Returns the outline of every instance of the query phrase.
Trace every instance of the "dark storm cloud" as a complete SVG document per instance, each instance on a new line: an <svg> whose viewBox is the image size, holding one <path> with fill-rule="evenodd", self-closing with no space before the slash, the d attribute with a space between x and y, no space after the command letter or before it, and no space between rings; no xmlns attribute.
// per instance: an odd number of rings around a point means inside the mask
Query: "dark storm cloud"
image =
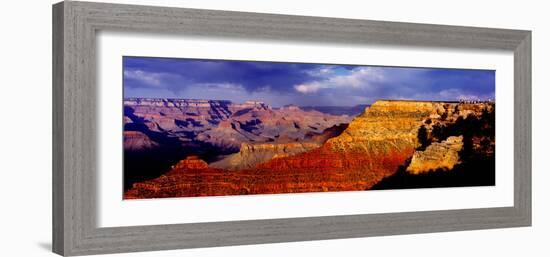
<svg viewBox="0 0 550 257"><path fill-rule="evenodd" d="M141 71L143 75L147 74L162 80L164 87L173 91L177 92L183 89L187 86L195 84L233 84L240 85L250 92L267 87L274 91L279 91L283 92L293 90L293 85L305 82L315 78L307 72L321 66L314 64L285 64L266 62L260 62L205 60L157 58L124 57L124 63L125 71L130 72ZM137 77L127 76L126 82L128 87L147 87L147 82Z"/></svg>
<svg viewBox="0 0 550 257"><path fill-rule="evenodd" d="M240 102L250 99L263 100L275 106L288 104L309 105L345 105L368 104L380 99L445 100L494 98L495 86L495 71L477 70L388 67L370 66L336 65L235 61L203 60L163 58L124 57L124 79L125 97L166 97L224 99Z"/></svg>

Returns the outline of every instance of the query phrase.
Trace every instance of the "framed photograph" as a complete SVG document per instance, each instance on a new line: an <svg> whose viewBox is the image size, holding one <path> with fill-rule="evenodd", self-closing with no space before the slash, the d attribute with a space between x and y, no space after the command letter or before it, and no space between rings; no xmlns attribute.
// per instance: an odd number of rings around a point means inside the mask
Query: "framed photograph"
<svg viewBox="0 0 550 257"><path fill-rule="evenodd" d="M67 1L53 5L53 251L63 256L314 240L526 226L531 226L531 31L266 14Z"/></svg>

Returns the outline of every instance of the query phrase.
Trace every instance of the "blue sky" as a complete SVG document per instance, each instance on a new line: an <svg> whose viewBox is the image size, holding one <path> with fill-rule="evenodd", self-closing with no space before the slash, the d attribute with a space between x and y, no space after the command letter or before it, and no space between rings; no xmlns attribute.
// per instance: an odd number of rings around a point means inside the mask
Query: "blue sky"
<svg viewBox="0 0 550 257"><path fill-rule="evenodd" d="M442 101L449 101L461 99L494 99L495 89L495 72L488 70L473 70L418 68L342 65L287 63L243 61L207 60L137 57L123 57L124 98L140 97L230 100L236 102L243 102L247 100L258 100L263 101L275 107L291 104L302 106L351 106L359 104L370 104L379 99L437 100Z"/></svg>

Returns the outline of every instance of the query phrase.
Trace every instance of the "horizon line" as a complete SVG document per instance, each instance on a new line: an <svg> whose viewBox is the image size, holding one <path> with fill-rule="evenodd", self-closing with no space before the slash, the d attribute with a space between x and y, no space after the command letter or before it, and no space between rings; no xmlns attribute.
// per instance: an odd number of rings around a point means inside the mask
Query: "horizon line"
<svg viewBox="0 0 550 257"><path fill-rule="evenodd" d="M354 105L304 105L290 104L281 106L281 107L292 106L292 105L302 107L318 107L322 106L331 107L353 107L363 105L369 106L379 101L390 101L413 102L420 102L443 103L467 103L471 102L486 103L493 103L496 101L490 98L488 99L470 99L448 100L436 100L396 99L381 98L376 100L371 103L358 104ZM252 102L265 104L270 106L272 105L261 100L247 100L243 102L235 102L231 100L227 100L223 99L219 100L213 99L207 99L185 98L174 98L170 97L166 98L162 97L124 97L123 100L140 100L144 99L151 100L170 100L168 101L177 100L182 100L205 101L213 101L233 103L243 103Z"/></svg>

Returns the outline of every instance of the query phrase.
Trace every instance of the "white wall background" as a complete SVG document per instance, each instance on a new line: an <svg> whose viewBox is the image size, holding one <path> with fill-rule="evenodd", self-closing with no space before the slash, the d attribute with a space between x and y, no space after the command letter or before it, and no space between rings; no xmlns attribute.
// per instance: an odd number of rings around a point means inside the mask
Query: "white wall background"
<svg viewBox="0 0 550 257"><path fill-rule="evenodd" d="M547 244L550 236L549 171L546 161L549 142L547 113L550 81L546 71L550 66L550 29L545 1L479 1L471 0L453 1L419 0L350 1L289 0L265 1L242 0L220 1L211 0L169 1L134 0L118 1L110 0L116 2L162 5L213 9L381 20L524 29L533 30L533 228L520 228L350 239L184 250L124 254L115 256L334 256L470 256L550 256ZM0 54L0 114L0 195L2 202L0 209L0 256L55 256L50 252L51 242L51 5L54 1L27 0L3 2L0 18L1 33Z"/></svg>

